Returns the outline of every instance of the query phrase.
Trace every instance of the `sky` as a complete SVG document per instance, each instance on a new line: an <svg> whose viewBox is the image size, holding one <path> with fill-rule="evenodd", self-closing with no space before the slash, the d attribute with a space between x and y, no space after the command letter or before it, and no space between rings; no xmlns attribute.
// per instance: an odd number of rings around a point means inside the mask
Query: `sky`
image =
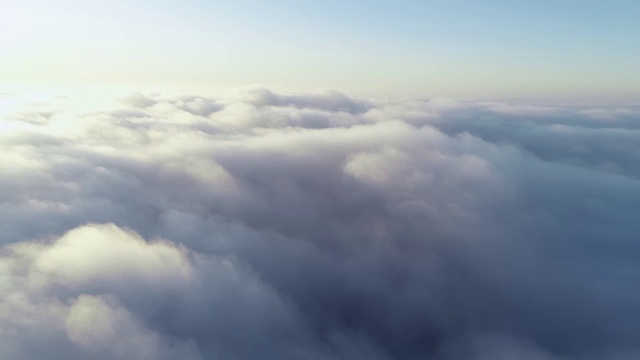
<svg viewBox="0 0 640 360"><path fill-rule="evenodd" d="M196 87L232 87L256 84L285 91L340 90L362 95L420 97L442 96L463 99L518 99L597 103L629 103L640 97L640 24L637 20L640 4L635 1L417 1L293 1L289 0L257 1L90 0L34 0L16 1L2 0L0 16L3 28L0 38L0 84L124 84Z"/></svg>
<svg viewBox="0 0 640 360"><path fill-rule="evenodd" d="M0 360L243 360L266 359L301 360L640 360L640 80L639 1L354 1L0 0Z"/></svg>

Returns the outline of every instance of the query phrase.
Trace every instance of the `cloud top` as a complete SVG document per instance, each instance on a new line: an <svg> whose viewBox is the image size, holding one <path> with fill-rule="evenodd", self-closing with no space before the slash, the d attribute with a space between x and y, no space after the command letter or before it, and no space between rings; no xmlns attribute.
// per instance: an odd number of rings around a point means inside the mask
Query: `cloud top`
<svg viewBox="0 0 640 360"><path fill-rule="evenodd" d="M640 292L635 281L640 276L637 214L640 209L640 110L634 108L598 109L548 107L490 102L360 99L337 92L286 94L252 86L218 98L204 94L136 93L98 101L88 97L55 97L18 104L2 114L0 140L0 212L2 218L0 264L0 356L4 359L254 359L258 357L285 359L532 359L549 360L632 359L640 355Z"/></svg>

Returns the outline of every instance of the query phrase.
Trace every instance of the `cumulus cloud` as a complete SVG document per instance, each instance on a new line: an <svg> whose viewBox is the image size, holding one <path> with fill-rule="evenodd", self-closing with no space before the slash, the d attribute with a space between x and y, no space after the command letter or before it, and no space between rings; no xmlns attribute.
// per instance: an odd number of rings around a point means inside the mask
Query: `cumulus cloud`
<svg viewBox="0 0 640 360"><path fill-rule="evenodd" d="M635 108L597 109L548 107L490 102L362 99L335 92L288 95L253 86L216 98L206 94L137 93L96 101L89 97L56 97L18 102L2 111L0 141L0 243L0 356L4 359L210 359L514 359L632 359L640 355L640 289L635 285L640 276L637 214L640 209L640 110Z"/></svg>

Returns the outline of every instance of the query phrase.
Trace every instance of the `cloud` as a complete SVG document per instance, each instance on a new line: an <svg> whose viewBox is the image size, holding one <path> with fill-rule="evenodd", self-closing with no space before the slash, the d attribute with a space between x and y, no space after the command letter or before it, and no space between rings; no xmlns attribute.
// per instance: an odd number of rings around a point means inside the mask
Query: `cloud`
<svg viewBox="0 0 640 360"><path fill-rule="evenodd" d="M193 343L173 345L167 345L167 340L142 325L125 309L118 305L117 301L111 297L86 295L81 295L72 304L65 322L65 330L72 344L93 358L124 359L173 359L177 358L194 359L201 358Z"/></svg>
<svg viewBox="0 0 640 360"><path fill-rule="evenodd" d="M24 358L44 356L43 350L52 358L79 358L83 356L99 359L156 359L173 358L200 359L200 354L192 341L169 341L162 335L146 327L143 322L121 305L118 298L131 302L133 293L146 289L156 291L189 286L191 268L184 251L168 243L147 244L135 234L110 225L88 225L72 230L56 241L22 242L6 246L0 262L5 274L2 283L4 298L0 303L0 316L3 334L2 348L11 352L6 358ZM47 346L45 350L33 345L33 341ZM145 296L153 296L148 291Z"/></svg>
<svg viewBox="0 0 640 360"><path fill-rule="evenodd" d="M317 109L335 112L362 113L366 111L372 107L367 100L352 98L336 91L327 91L318 93L308 94L288 95L275 93L266 88L254 87L240 89L238 98L242 101L258 106L275 106L284 107L291 106L297 108L306 108Z"/></svg>
<svg viewBox="0 0 640 360"><path fill-rule="evenodd" d="M638 355L640 308L636 279L640 276L637 213L640 208L640 142L638 138L639 109L587 109L448 100L386 100L354 98L341 93L283 94L253 86L221 97L198 94L138 93L110 98L54 97L12 107L0 121L11 125L0 137L0 215L2 219L0 263L0 356L4 359L174 359L252 359L259 357L286 359L599 359L632 359Z"/></svg>

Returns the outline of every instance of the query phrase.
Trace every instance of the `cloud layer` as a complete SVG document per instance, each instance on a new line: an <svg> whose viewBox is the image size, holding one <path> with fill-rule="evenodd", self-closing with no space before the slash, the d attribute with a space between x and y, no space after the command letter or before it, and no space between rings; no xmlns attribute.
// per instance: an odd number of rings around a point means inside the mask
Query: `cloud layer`
<svg viewBox="0 0 640 360"><path fill-rule="evenodd" d="M500 103L460 102L447 99L407 100L356 99L337 92L288 95L252 86L217 98L201 94L136 93L105 101L88 97L8 98L1 109L0 160L0 243L0 357L4 359L334 359L634 359L640 356L640 242L640 110L632 108L601 109L559 108Z"/></svg>

